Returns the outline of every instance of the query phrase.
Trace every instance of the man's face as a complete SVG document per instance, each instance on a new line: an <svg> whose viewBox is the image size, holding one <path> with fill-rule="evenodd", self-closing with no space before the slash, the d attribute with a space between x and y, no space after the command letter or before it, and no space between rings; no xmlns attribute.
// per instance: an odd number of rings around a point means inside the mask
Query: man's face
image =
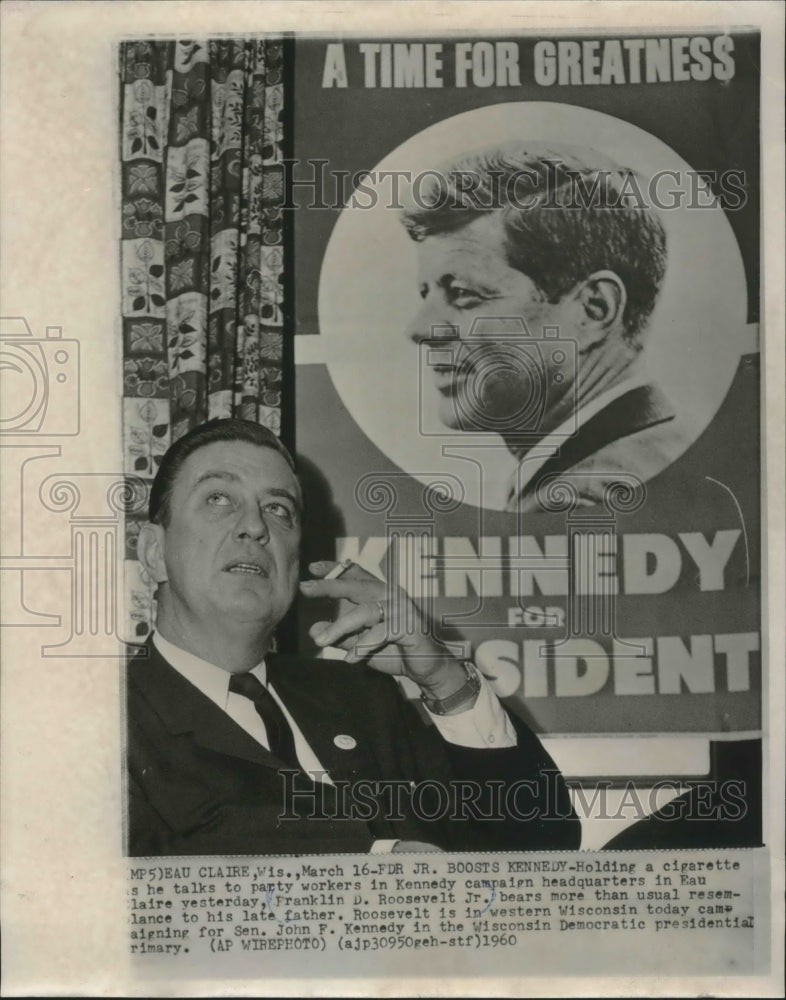
<svg viewBox="0 0 786 1000"><path fill-rule="evenodd" d="M196 635L220 623L224 630L228 622L272 630L291 605L297 588L300 533L300 491L296 478L283 457L273 449L241 441L210 443L191 454L179 470L170 499L170 524L160 532L167 585L161 598L167 617L176 616L178 631L190 629Z"/></svg>
<svg viewBox="0 0 786 1000"><path fill-rule="evenodd" d="M520 349L530 339L522 328L522 320L531 335L531 344L541 342L543 327L557 327L562 338L572 336L575 325L575 313L566 299L550 305L532 280L506 262L504 225L498 212L483 215L454 232L430 236L419 244L419 287L423 303L407 333L416 344L428 340L432 348L438 348L436 364L429 364L439 396L439 417L448 427L469 430L515 429L520 421L526 422L537 394L545 390L549 395L548 405L565 396L570 387L570 373L558 372L555 377L539 378L532 351ZM542 358L548 368L551 351L545 351Z"/></svg>

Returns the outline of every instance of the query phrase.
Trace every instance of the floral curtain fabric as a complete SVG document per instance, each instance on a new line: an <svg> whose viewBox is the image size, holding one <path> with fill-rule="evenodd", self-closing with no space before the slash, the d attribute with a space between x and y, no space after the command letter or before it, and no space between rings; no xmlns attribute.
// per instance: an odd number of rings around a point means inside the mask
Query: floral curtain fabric
<svg viewBox="0 0 786 1000"><path fill-rule="evenodd" d="M123 43L120 50L121 254L123 361L123 414L125 471L149 484L167 447L194 425L210 417L240 416L279 431L282 375L283 258L283 50L280 38L195 41L136 41ZM143 506L126 520L127 639L147 635L151 616L151 596L136 559L135 537L146 513Z"/></svg>

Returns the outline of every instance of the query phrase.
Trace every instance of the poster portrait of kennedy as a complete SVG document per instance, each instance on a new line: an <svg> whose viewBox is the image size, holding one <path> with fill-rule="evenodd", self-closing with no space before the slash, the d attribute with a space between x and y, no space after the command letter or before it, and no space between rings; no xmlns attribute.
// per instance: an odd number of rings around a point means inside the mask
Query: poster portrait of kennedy
<svg viewBox="0 0 786 1000"><path fill-rule="evenodd" d="M525 512L540 510L537 487L548 475L569 474L583 505L601 502L606 488L623 472L645 482L676 459L689 444L672 403L648 375L643 350L654 335L650 322L664 279L669 248L663 224L641 193L647 188L635 173L592 149L523 140L477 150L435 168L400 216L418 251L418 288L422 302L406 333L421 348L438 400L438 414L446 430L498 433L519 465L508 486L507 509Z"/></svg>

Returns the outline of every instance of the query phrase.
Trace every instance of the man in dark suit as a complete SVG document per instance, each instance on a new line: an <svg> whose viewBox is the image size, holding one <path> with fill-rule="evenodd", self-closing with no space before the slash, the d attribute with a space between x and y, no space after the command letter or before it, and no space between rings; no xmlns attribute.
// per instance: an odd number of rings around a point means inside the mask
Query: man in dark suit
<svg viewBox="0 0 786 1000"><path fill-rule="evenodd" d="M421 358L433 374L441 420L448 429L499 433L518 464L508 488L507 509L528 512L544 509L538 486L557 474L568 477L582 506L600 502L608 486L630 475L645 482L683 453L691 437L667 399L648 377L641 355L650 331L650 320L666 271L667 248L664 227L648 200L649 188L643 178L592 150L530 142L516 142L475 152L436 169L401 218L418 247L421 306L407 333L425 349Z"/></svg>
<svg viewBox="0 0 786 1000"><path fill-rule="evenodd" d="M157 630L127 670L129 853L133 855L324 853L440 848L452 850L577 848L580 831L562 779L539 742L522 721L507 713L472 664L458 661L427 635L414 605L403 595L354 566L340 578L324 579L330 566L312 564L317 579L300 584L303 595L343 600L337 620L317 623L311 633L318 646L342 646L348 653L345 662L280 657L269 652L274 630L292 603L298 586L301 498L291 457L272 433L246 421L220 420L201 425L174 444L164 457L151 492L150 519L139 534L138 556L158 588ZM402 696L390 674L402 674L420 686L426 722Z"/></svg>

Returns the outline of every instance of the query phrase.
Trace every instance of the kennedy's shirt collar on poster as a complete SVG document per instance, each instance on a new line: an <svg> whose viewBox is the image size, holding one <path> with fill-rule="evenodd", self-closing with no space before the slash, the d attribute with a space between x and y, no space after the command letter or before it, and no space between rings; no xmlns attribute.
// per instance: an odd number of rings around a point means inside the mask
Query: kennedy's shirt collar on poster
<svg viewBox="0 0 786 1000"><path fill-rule="evenodd" d="M228 706L230 673L220 667L210 663L182 649L155 632L153 636L153 643L164 658L183 676L225 712ZM259 664L250 671L262 684L266 686L266 667L263 659Z"/></svg>
<svg viewBox="0 0 786 1000"><path fill-rule="evenodd" d="M566 439L574 436L586 422L616 399L634 389L648 384L648 380L642 377L630 377L604 392L587 404L578 408L574 415L564 422L534 446L532 457L524 456L509 480L508 493L509 502L515 501L523 492L546 461L556 454ZM576 431L571 431L575 421Z"/></svg>

